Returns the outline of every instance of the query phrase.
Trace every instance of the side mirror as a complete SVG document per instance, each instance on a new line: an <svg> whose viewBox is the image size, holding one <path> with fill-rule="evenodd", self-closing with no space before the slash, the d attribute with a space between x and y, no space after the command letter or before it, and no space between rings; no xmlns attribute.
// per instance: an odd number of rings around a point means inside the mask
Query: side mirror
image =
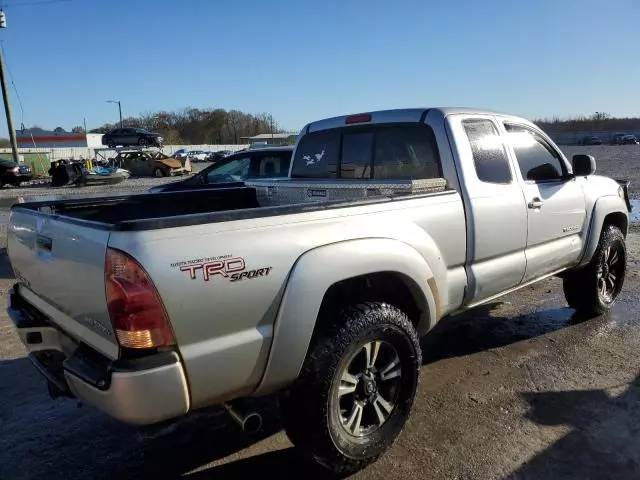
<svg viewBox="0 0 640 480"><path fill-rule="evenodd" d="M596 165L595 158L591 155L581 154L577 154L573 156L573 171L574 175L579 176L586 176L594 174L596 170Z"/></svg>

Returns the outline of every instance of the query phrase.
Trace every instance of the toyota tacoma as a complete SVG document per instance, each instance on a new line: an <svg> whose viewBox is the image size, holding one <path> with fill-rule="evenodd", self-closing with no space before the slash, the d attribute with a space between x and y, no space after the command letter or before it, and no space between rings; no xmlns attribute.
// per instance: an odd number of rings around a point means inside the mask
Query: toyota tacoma
<svg viewBox="0 0 640 480"><path fill-rule="evenodd" d="M331 471L351 473L376 460L399 436L410 414L420 379L421 349L419 341L440 320L551 276L562 277L567 305L588 316L608 312L623 288L630 209L626 182L595 175L595 158L578 154L570 161L544 132L525 119L495 112L452 108L386 110L325 119L306 124L298 136L288 178L249 181L244 186L211 190L23 203L12 206L7 249L17 280L10 295L9 312L36 368L47 378L51 394L77 398L126 423L149 424L177 418L205 406L224 405L245 428L258 428L259 418L238 408L245 398L278 393L284 427L292 442Z"/></svg>

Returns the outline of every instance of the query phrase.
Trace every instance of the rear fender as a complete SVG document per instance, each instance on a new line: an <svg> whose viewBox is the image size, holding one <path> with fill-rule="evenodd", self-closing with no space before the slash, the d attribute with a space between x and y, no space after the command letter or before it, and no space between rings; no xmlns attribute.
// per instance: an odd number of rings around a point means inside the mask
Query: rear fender
<svg viewBox="0 0 640 480"><path fill-rule="evenodd" d="M400 241L388 239L363 239L336 243L309 251L301 256L292 269L275 322L273 341L266 369L261 383L255 393L260 395L274 391L293 381L298 375L304 362L323 299L329 288L337 282L358 276L379 272L392 272L400 274L410 282L418 304L422 304L422 315L417 326L420 334L428 331L436 322L437 303L430 286L435 287L434 275L426 261L414 248Z"/></svg>

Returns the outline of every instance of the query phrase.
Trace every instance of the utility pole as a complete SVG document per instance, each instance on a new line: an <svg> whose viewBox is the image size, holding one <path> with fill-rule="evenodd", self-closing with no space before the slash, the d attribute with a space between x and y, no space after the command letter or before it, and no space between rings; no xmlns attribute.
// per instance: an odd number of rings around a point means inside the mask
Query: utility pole
<svg viewBox="0 0 640 480"><path fill-rule="evenodd" d="M107 103L116 103L118 104L119 112L120 128L123 128L123 123L121 106L121 102L118 100L107 100Z"/></svg>
<svg viewBox="0 0 640 480"><path fill-rule="evenodd" d="M273 123L273 117L274 116L270 115L270 127L271 133L272 145L274 141Z"/></svg>
<svg viewBox="0 0 640 480"><path fill-rule="evenodd" d="M19 163L18 150L12 116L6 80L5 66L3 53L3 49L0 48L0 79L7 121L7 126L10 138L13 159L15 163ZM0 8L0 28L6 28L6 17L4 12Z"/></svg>

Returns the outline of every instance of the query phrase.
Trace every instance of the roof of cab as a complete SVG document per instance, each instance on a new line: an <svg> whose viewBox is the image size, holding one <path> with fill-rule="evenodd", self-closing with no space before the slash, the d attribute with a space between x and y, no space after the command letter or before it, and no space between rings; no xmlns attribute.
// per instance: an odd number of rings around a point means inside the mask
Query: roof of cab
<svg viewBox="0 0 640 480"><path fill-rule="evenodd" d="M435 111L444 117L451 115L462 114L492 115L497 116L515 118L521 118L516 115L509 114L502 112L476 108L464 107L425 107L421 108L412 108L381 110L365 112L361 112L322 119L311 122L304 127L301 132L304 133L338 127L345 125L345 120L348 116L363 114L369 114L373 117L371 123L381 123L422 121L427 113Z"/></svg>
<svg viewBox="0 0 640 480"><path fill-rule="evenodd" d="M271 151L285 151L294 149L294 145L274 145L270 146L266 146L257 148L250 149L252 148L246 148L239 150L235 151L228 156L234 155L240 153L252 152Z"/></svg>

